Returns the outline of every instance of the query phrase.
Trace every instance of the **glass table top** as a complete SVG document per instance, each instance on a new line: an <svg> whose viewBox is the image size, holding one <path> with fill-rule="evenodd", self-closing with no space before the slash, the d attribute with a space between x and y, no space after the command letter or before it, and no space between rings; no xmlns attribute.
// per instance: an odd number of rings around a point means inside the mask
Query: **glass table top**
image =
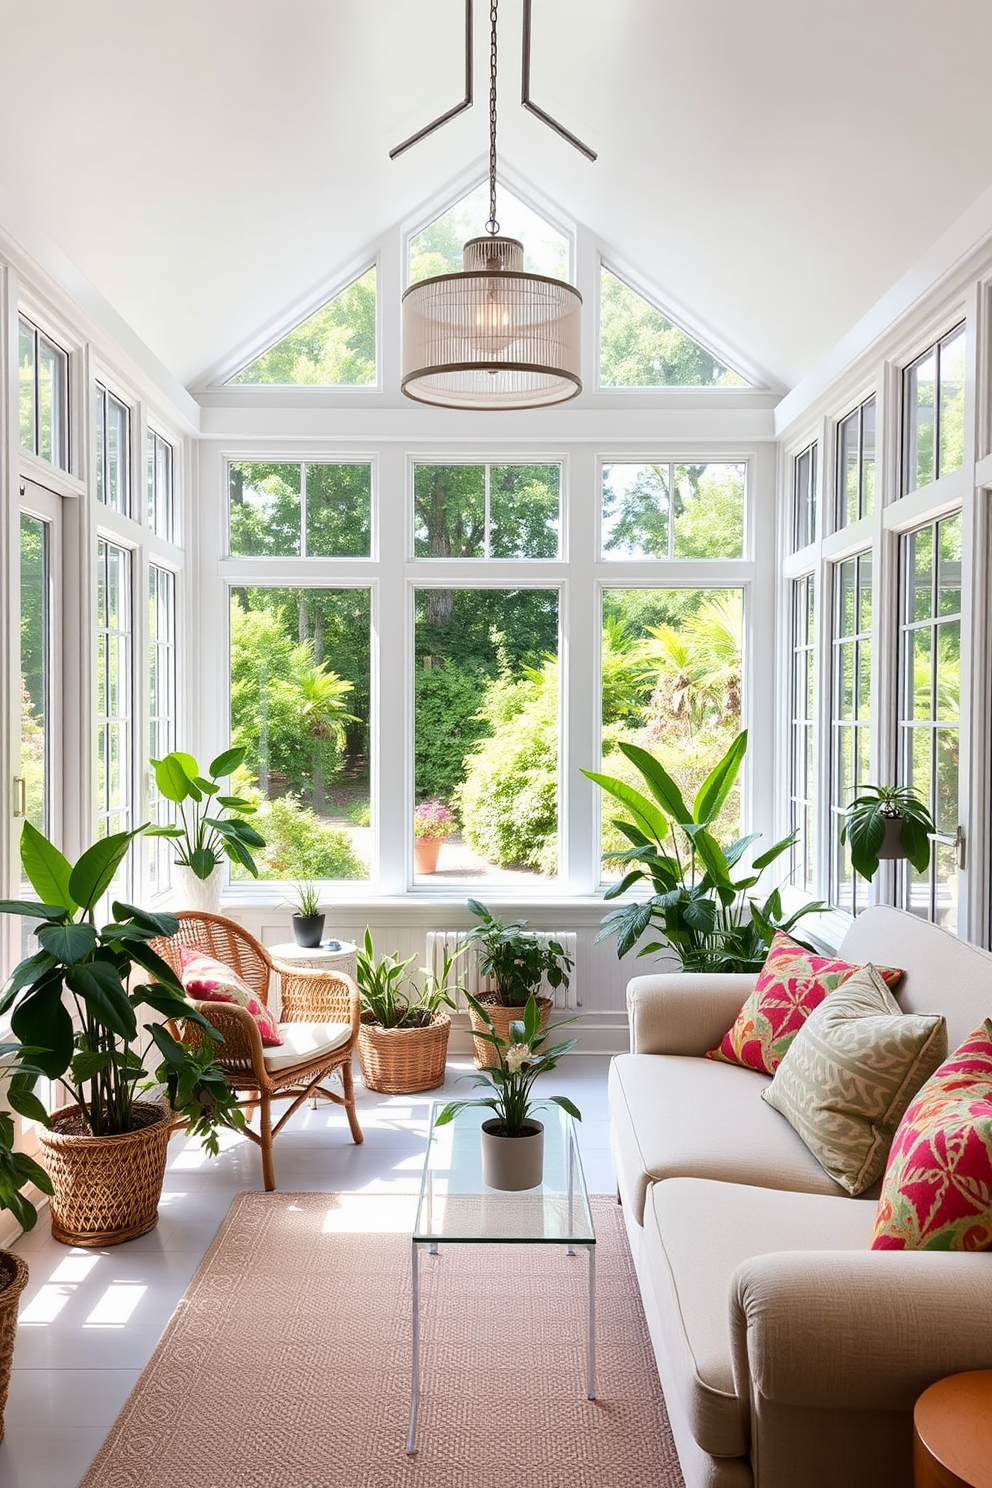
<svg viewBox="0 0 992 1488"><path fill-rule="evenodd" d="M480 1124L494 1114L487 1108L469 1108L460 1112L451 1123L436 1127L436 1118L446 1101L432 1102L429 1142L413 1235L414 1241L505 1242L573 1244L595 1244L595 1235L573 1118L554 1104L533 1113L544 1125L544 1181L540 1187L511 1193L487 1187L481 1178Z"/></svg>

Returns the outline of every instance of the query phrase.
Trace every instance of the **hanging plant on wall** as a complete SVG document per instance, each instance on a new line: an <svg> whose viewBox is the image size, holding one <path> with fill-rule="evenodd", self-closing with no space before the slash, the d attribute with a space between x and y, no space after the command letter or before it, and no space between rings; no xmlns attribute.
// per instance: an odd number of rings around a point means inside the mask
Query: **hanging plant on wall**
<svg viewBox="0 0 992 1488"><path fill-rule="evenodd" d="M852 866L857 873L869 881L873 878L882 859L906 858L919 873L927 872L931 854L931 838L936 829L929 807L913 787L901 786L889 787L870 784L863 786L845 810L841 831L841 842L850 845Z"/></svg>

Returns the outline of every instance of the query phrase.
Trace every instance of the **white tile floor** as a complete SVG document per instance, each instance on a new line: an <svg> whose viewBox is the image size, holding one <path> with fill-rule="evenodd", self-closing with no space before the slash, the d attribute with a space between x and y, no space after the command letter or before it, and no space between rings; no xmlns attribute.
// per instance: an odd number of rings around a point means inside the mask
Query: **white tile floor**
<svg viewBox="0 0 992 1488"><path fill-rule="evenodd" d="M6 1434L0 1449L0 1488L76 1488L154 1347L238 1191L262 1188L258 1148L239 1137L228 1143L217 1159L209 1159L177 1137L172 1144L157 1229L138 1240L101 1250L70 1248L52 1242L44 1210L34 1231L17 1242L30 1267L30 1280L22 1301L12 1380L5 1414ZM378 1096L355 1082L365 1143L353 1146L342 1109L322 1104L315 1113L304 1107L277 1139L274 1148L277 1184L282 1191L417 1192L423 1160L430 1102L444 1095L471 1095L469 1055L450 1057L445 1088L418 1096ZM613 1193L615 1184L608 1144L606 1096L608 1057L571 1055L548 1078L548 1090L569 1095L583 1114L579 1143L590 1193Z"/></svg>

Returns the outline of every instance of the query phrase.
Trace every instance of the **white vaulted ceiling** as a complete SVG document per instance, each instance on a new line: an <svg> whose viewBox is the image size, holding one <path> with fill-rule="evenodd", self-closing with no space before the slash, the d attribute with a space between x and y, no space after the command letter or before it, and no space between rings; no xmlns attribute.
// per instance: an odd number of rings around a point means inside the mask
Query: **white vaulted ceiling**
<svg viewBox="0 0 992 1488"><path fill-rule="evenodd" d="M661 300L784 389L794 386L992 184L992 138L986 103L992 8L987 0L799 0L534 0L532 95L599 153L592 165L519 106L521 0L501 0L499 159L530 196L581 222ZM462 0L0 0L0 228L33 223L61 249L180 382L189 386L361 259L393 222L415 219L423 204L483 165L487 144L488 5L476 0L476 106L395 162L388 149L462 96Z"/></svg>

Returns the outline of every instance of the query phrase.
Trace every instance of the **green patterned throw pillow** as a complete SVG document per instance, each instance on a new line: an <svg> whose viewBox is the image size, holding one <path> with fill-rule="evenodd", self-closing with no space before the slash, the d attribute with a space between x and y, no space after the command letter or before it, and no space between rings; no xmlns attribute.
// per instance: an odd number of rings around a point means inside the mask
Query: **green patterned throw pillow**
<svg viewBox="0 0 992 1488"><path fill-rule="evenodd" d="M762 1097L787 1119L827 1173L853 1196L862 1193L882 1175L896 1128L915 1094L947 1055L946 1023L941 1016L903 1013L873 966L867 965L857 971L815 1009L797 1033Z"/></svg>

